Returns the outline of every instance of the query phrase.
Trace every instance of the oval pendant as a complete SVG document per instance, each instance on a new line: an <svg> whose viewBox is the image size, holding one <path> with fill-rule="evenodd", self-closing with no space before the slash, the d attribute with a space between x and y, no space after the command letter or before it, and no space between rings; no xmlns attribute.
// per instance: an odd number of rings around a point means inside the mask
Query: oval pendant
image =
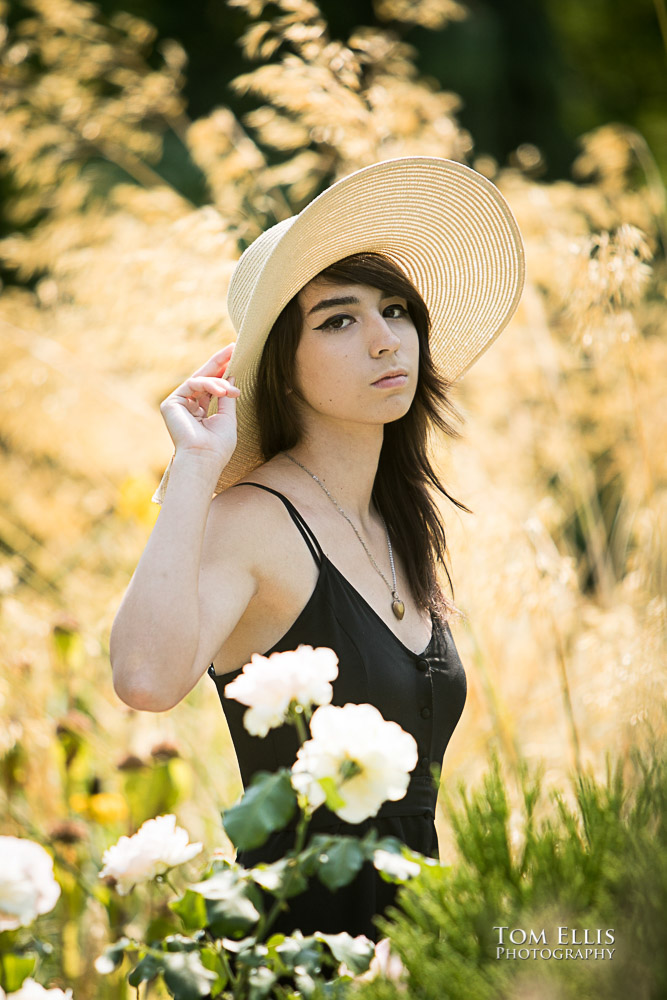
<svg viewBox="0 0 667 1000"><path fill-rule="evenodd" d="M397 598L392 601L392 610L396 618L400 620L403 619L405 610L405 604L399 599Z"/></svg>

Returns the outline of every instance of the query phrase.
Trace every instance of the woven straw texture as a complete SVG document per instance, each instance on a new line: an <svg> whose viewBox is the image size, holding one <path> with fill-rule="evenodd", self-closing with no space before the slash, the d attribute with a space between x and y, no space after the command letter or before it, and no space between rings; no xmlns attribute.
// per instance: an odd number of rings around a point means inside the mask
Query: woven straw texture
<svg viewBox="0 0 667 1000"><path fill-rule="evenodd" d="M431 349L434 362L448 379L459 380L506 326L517 307L523 287L525 265L521 234L508 204L492 182L463 163L425 155L388 160L365 167L333 184L297 214L268 229L244 251L232 275L227 298L228 313L237 332L236 347L225 377L234 375L241 394L237 401L238 447L221 474L214 493L223 491L262 463L255 409L257 374L263 347L275 320L292 297L325 267L350 254L363 251L381 251L403 268L426 301L431 319ZM163 501L171 462L152 500ZM217 400L213 398L209 412L216 412Z"/></svg>

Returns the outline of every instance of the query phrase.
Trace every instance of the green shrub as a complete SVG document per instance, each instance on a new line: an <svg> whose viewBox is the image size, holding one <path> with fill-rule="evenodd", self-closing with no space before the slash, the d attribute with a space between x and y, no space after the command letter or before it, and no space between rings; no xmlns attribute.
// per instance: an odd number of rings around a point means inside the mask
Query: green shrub
<svg viewBox="0 0 667 1000"><path fill-rule="evenodd" d="M551 792L551 808L538 822L536 814L541 795L542 769L530 777L525 763L520 766L523 829L511 828L508 797L496 754L481 789L469 795L459 787L462 804L455 807L446 795L460 857L454 865L428 868L400 890L395 910L378 924L406 969L405 984L381 978L354 986L354 1000L496 1000L500 998L552 1000L567 998L658 1000L667 996L667 954L664 944L667 909L667 837L665 827L667 792L667 759L663 750L633 750L612 768L608 757L605 783L584 775L574 780L575 807L568 806L560 792ZM499 954L501 926L505 951ZM519 956L521 946L529 951L528 957Z"/></svg>

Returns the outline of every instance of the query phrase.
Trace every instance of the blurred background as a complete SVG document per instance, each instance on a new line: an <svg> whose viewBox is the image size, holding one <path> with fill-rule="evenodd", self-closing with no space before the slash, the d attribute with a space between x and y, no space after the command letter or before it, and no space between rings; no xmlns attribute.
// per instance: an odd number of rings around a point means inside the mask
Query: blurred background
<svg viewBox="0 0 667 1000"><path fill-rule="evenodd" d="M240 779L215 687L207 676L174 711L157 715L130 710L113 693L108 653L110 625L159 510L149 501L172 451L158 403L234 333L224 306L228 278L241 250L265 227L296 212L334 180L370 162L411 153L444 156L468 163L498 184L517 216L527 249L527 285L512 324L456 388L463 437L440 446L437 458L447 489L475 513L443 507L456 602L466 615L451 626L468 678L468 702L444 761L443 784L451 791L478 783L496 747L511 785L521 760L543 767L545 787L567 791L575 774L604 775L608 758L624 760L631 747L664 738L667 449L665 387L667 106L666 97L667 19L664 2L410 0L224 2L34 0L0 4L0 644L0 833L34 837L55 853L64 898L42 924L57 946L52 968L81 998L123 995L97 983L91 963L114 931L139 919L147 899L136 895L119 904L96 879L103 849L150 817L171 811L207 849L230 853L219 815L240 794ZM455 850L444 806L437 822L444 860Z"/></svg>

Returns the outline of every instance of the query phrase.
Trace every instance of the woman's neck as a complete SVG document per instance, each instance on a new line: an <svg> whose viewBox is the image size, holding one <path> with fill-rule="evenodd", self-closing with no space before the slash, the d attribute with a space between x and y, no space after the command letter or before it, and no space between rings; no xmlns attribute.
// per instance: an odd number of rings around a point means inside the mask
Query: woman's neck
<svg viewBox="0 0 667 1000"><path fill-rule="evenodd" d="M299 443L289 450L289 454L319 479L348 515L355 518L357 523L364 527L368 526L373 518L372 509L372 495L383 439L383 427L375 425L347 430L343 427L310 430Z"/></svg>

